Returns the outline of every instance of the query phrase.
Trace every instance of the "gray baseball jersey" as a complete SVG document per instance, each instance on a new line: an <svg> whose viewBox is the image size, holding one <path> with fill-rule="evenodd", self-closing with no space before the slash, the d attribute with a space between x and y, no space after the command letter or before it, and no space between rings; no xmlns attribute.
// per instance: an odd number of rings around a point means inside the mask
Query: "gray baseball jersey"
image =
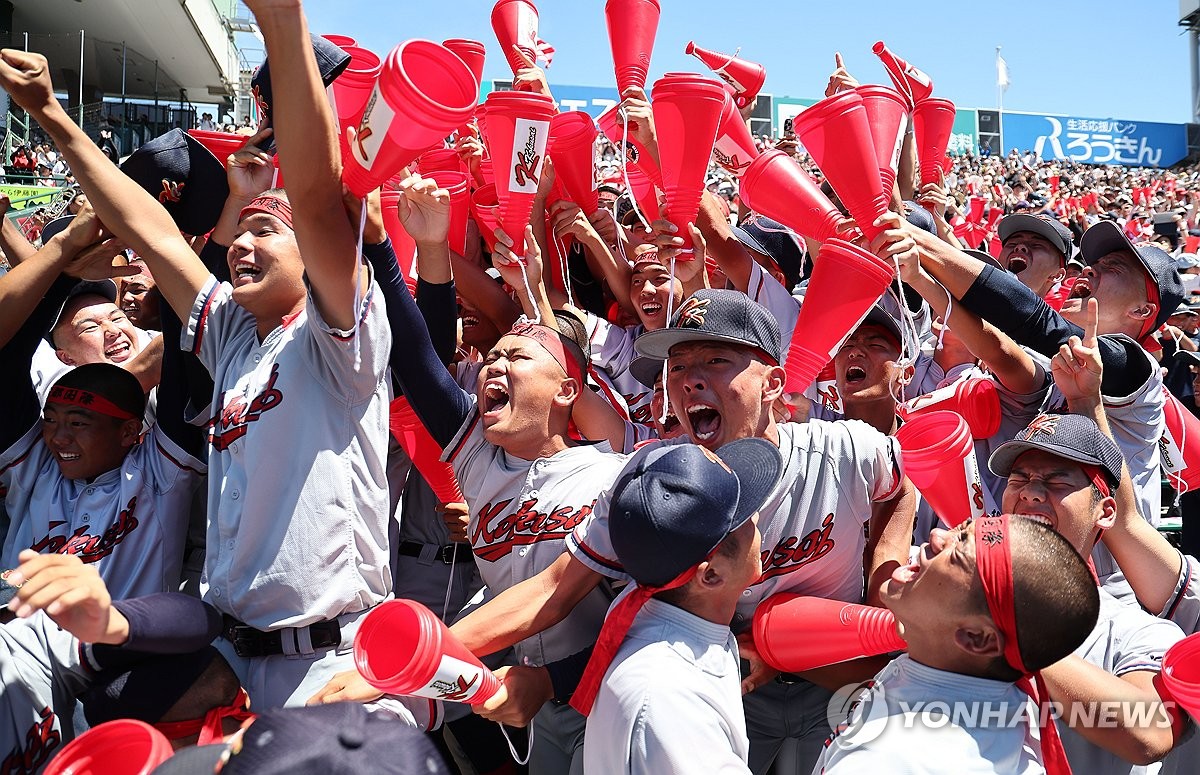
<svg viewBox="0 0 1200 775"><path fill-rule="evenodd" d="M1185 634L1190 635L1200 631L1200 564L1195 557L1181 553L1181 569L1174 593L1158 616L1175 622Z"/></svg>
<svg viewBox="0 0 1200 775"><path fill-rule="evenodd" d="M181 449L156 425L127 453L120 466L90 481L64 479L54 455L43 440L40 420L11 448L0 454L0 486L7 489L5 504L12 521L0 555L0 568L16 567L20 550L31 549L43 553L73 554L96 567L114 599L176 590L180 582L188 520L194 495L207 466Z"/></svg>
<svg viewBox="0 0 1200 775"><path fill-rule="evenodd" d="M214 378L213 420L210 432L209 518L203 596L213 606L261 630L306 625L370 607L391 593L391 571L388 564L389 505L386 472L389 388L385 379L392 340L383 298L373 280L362 302L356 330L336 330L323 321L310 292L305 308L259 342L254 318L232 300L232 287L210 278L198 295L182 337L182 346L198 355Z"/></svg>

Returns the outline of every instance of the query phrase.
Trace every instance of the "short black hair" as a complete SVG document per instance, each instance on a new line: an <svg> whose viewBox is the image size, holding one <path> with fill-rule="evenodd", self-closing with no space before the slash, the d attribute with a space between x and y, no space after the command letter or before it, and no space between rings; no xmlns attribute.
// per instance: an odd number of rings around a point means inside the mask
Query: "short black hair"
<svg viewBox="0 0 1200 775"><path fill-rule="evenodd" d="M146 398L140 383L131 373L120 367L109 363L94 363L79 366L67 372L55 383L55 387L74 388L90 391L104 397L118 407L139 418L144 415Z"/></svg>

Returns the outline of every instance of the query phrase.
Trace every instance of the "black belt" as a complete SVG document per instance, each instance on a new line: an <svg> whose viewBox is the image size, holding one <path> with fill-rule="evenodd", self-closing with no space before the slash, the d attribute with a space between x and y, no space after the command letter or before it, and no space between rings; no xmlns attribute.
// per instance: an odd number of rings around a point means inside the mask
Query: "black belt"
<svg viewBox="0 0 1200 775"><path fill-rule="evenodd" d="M448 565L472 561L473 555L470 546L466 544L450 544L439 547L432 557ZM423 554L423 550L426 544L414 541L403 541L399 544L398 555L421 558Z"/></svg>
<svg viewBox="0 0 1200 775"><path fill-rule="evenodd" d="M282 644L283 633L287 633L287 637L294 638L300 630L307 630L313 650L326 650L336 648L341 645L341 634L340 625L337 619L317 622L302 628L285 628L281 630L260 631L230 616L224 615L224 627L221 636L230 642L238 656L246 658L280 655L285 653Z"/></svg>

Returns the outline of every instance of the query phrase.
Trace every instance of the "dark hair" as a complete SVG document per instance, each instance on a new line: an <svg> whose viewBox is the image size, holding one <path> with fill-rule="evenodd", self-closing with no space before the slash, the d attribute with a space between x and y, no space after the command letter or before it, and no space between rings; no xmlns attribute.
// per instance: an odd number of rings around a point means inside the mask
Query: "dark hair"
<svg viewBox="0 0 1200 775"><path fill-rule="evenodd" d="M139 382L131 373L120 367L109 363L93 363L79 366L67 372L56 382L55 386L82 389L101 395L120 408L139 418L145 414L145 395Z"/></svg>

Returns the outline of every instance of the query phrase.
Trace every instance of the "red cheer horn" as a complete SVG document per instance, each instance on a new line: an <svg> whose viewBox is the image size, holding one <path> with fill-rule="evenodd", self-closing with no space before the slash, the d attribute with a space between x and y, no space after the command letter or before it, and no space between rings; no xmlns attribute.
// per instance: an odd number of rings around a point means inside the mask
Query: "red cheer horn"
<svg viewBox="0 0 1200 775"><path fill-rule="evenodd" d="M170 742L162 733L147 723L132 719L120 719L99 724L74 739L58 752L42 772L46 775L148 775L160 764L172 756L174 751Z"/></svg>
<svg viewBox="0 0 1200 775"><path fill-rule="evenodd" d="M954 104L948 100L937 98L930 98L918 103L913 111L914 132L920 166L920 176L922 185L940 182L943 170L943 162L951 134L956 112Z"/></svg>
<svg viewBox="0 0 1200 775"><path fill-rule="evenodd" d="M392 435L408 455L419 472L429 485L441 503L458 503L463 501L463 496L450 464L441 461L442 448L432 437L411 406L406 397L401 396L391 401L389 415L389 427Z"/></svg>
<svg viewBox="0 0 1200 775"><path fill-rule="evenodd" d="M929 76L891 52L881 40L873 45L872 50L881 60L898 91L908 99L910 105L915 105L930 97L933 90L933 84Z"/></svg>
<svg viewBox="0 0 1200 775"><path fill-rule="evenodd" d="M777 149L771 149L762 154L749 165L741 180L740 196L745 204L753 211L774 219L804 236L819 242L823 242L836 236L841 214L812 178L786 153Z"/></svg>
<svg viewBox="0 0 1200 775"><path fill-rule="evenodd" d="M336 34L325 34L325 35L320 36L337 46L344 49L348 47L354 47L358 45L356 40L353 38L348 36Z"/></svg>
<svg viewBox="0 0 1200 775"><path fill-rule="evenodd" d="M908 107L905 98L894 90L883 86L866 85L857 87L856 91L862 98L867 114L883 189L890 194L895 180L904 137L908 124Z"/></svg>
<svg viewBox="0 0 1200 775"><path fill-rule="evenodd" d="M1163 698L1172 700L1190 714L1195 721L1200 722L1200 633L1190 635L1172 645L1163 656L1160 683L1168 696Z"/></svg>
<svg viewBox="0 0 1200 775"><path fill-rule="evenodd" d="M970 429L962 416L950 411L934 411L914 418L901 426L895 435L901 447L904 472L936 513L952 529L970 518L982 518L985 514L984 497Z"/></svg>
<svg viewBox="0 0 1200 775"><path fill-rule="evenodd" d="M345 70L330 85L339 131L339 142L343 159L347 158L349 149L346 133L347 127L357 127L361 120L362 116L382 69L382 60L373 51L355 45L341 47L352 57Z"/></svg>
<svg viewBox="0 0 1200 775"><path fill-rule="evenodd" d="M988 219L984 227L985 231L990 233L995 232L999 222L1004 217L1004 211L1002 206L995 205L989 210Z"/></svg>
<svg viewBox="0 0 1200 775"><path fill-rule="evenodd" d="M416 287L415 267L416 247L415 242L403 226L398 214L398 202L401 197L401 192L386 187L380 191L380 203L384 227L389 238L402 276L411 293L415 293Z"/></svg>
<svg viewBox="0 0 1200 775"><path fill-rule="evenodd" d="M487 129L496 193L500 206L500 228L512 239L514 255L524 255L524 230L529 221L545 157L551 119L556 111L553 100L548 96L527 92L502 91L491 93L487 98Z"/></svg>
<svg viewBox="0 0 1200 775"><path fill-rule="evenodd" d="M239 134L190 129L187 133L208 150L224 165L228 156L238 151L246 145L247 137Z"/></svg>
<svg viewBox="0 0 1200 775"><path fill-rule="evenodd" d="M455 54L439 44L424 40L409 40L395 47L388 56L357 127L343 170L343 180L354 195L360 198L379 186L470 117L477 99L478 85L466 64Z"/></svg>
<svg viewBox="0 0 1200 775"><path fill-rule="evenodd" d="M444 623L425 606L410 600L399 599L382 603L364 617L354 638L354 658L357 669L366 681L379 690L392 694L423 697L478 705L493 696L500 686L499 679L452 635Z"/></svg>
<svg viewBox="0 0 1200 775"><path fill-rule="evenodd" d="M591 117L582 110L556 114L550 121L548 152L553 160L556 183L561 183L567 194L581 209L585 215L592 215L599 207L594 166L594 146L598 131Z"/></svg>
<svg viewBox="0 0 1200 775"><path fill-rule="evenodd" d="M765 83L766 71L762 65L739 58L735 55L731 56L699 47L693 41L689 41L685 48L685 53L696 57L733 88L737 107L744 107L752 102Z"/></svg>
<svg viewBox="0 0 1200 775"><path fill-rule="evenodd" d="M1166 400L1164 411L1167 432L1161 440L1159 446L1166 476L1176 490L1184 493L1200 489L1200 419L1190 412L1164 387L1163 392Z"/></svg>
<svg viewBox="0 0 1200 775"><path fill-rule="evenodd" d="M825 99L804 110L794 121L794 130L807 151L830 183L869 242L882 230L873 226L874 221L888 210L890 191L885 192L879 173L869 121L861 96L851 89Z"/></svg>
<svg viewBox="0 0 1200 775"><path fill-rule="evenodd" d="M752 632L755 648L768 665L783 672L800 672L842 662L907 649L907 644L898 634L894 615L889 609L781 592L770 597L758 605L754 615Z"/></svg>
<svg viewBox="0 0 1200 775"><path fill-rule="evenodd" d="M660 202L657 188L648 176L637 166L633 166L626 171L629 181L630 193L646 221L652 221L660 217Z"/></svg>
<svg viewBox="0 0 1200 775"><path fill-rule="evenodd" d="M452 52L462 60L474 76L477 83L482 85L486 51L485 45L479 41L468 39L447 39L442 42L443 46Z"/></svg>
<svg viewBox="0 0 1200 775"><path fill-rule="evenodd" d="M448 239L451 250L460 255L464 255L469 207L469 191L467 174L460 171L436 170L425 176L433 180L441 188L445 188L450 194L450 219Z"/></svg>
<svg viewBox="0 0 1200 775"><path fill-rule="evenodd" d="M625 158L644 173L655 186L662 187L662 176L658 164L642 143L637 140L620 124L619 104L606 109L596 120L599 128L614 146L621 147L624 139L624 149Z"/></svg>
<svg viewBox="0 0 1200 775"><path fill-rule="evenodd" d="M514 44L532 63L536 58L536 43L538 36L539 14L535 5L527 0L499 0L492 9L491 22L502 52L509 64L514 75L526 65L513 49Z"/></svg>
<svg viewBox="0 0 1200 775"><path fill-rule="evenodd" d="M984 209L986 201L983 197L971 196L968 201L969 211L968 220L976 224L982 223Z"/></svg>
<svg viewBox="0 0 1200 775"><path fill-rule="evenodd" d="M959 381L917 397L897 407L897 412L906 422L934 411L950 411L962 416L966 422L974 439L988 439L998 432L1001 419L1001 410L998 392L993 381L986 378L973 378Z"/></svg>
<svg viewBox="0 0 1200 775"><path fill-rule="evenodd" d="M606 24L613 56L615 77L619 94L631 87L644 88L660 16L659 0L608 0L605 5Z"/></svg>
<svg viewBox="0 0 1200 775"><path fill-rule="evenodd" d="M721 166L735 175L742 175L750 165L760 154L747 125L736 108L733 97L727 93L725 99L713 151L713 157Z"/></svg>
<svg viewBox="0 0 1200 775"><path fill-rule="evenodd" d="M423 176L427 176L431 173L439 171L449 171L458 172L462 171L461 160L456 150L452 148L435 148L422 153L417 160L417 170Z"/></svg>
<svg viewBox="0 0 1200 775"><path fill-rule="evenodd" d="M652 105L658 141L664 192L668 219L678 228L678 235L683 238L685 250L691 247L691 239L687 224L695 221L704 189L705 176L714 145L725 98L725 89L716 81L686 73L668 73L654 83L652 90Z"/></svg>
<svg viewBox="0 0 1200 775"><path fill-rule="evenodd" d="M822 244L821 259L815 264L784 366L787 376L786 391L798 393L806 390L843 342L863 320L894 278L894 269L886 262L844 240L833 238Z"/></svg>
<svg viewBox="0 0 1200 775"><path fill-rule="evenodd" d="M499 206L494 182L478 187L471 195L469 201L471 214L478 226L481 234L490 252L494 252L496 240L494 232L499 226Z"/></svg>

